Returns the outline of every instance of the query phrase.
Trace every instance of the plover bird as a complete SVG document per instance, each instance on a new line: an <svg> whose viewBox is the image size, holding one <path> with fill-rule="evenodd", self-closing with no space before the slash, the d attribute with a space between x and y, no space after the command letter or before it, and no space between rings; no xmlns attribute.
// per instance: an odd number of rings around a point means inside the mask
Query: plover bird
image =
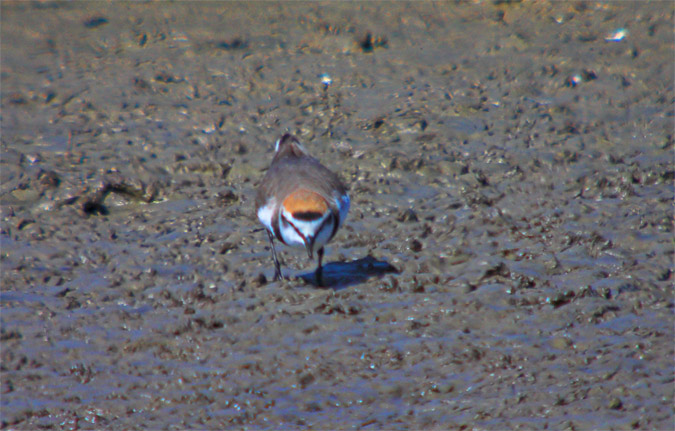
<svg viewBox="0 0 675 431"><path fill-rule="evenodd" d="M275 238L288 246L305 248L311 260L315 251L319 260L315 274L318 285L323 285L322 270L322 261L324 253L324 245L332 239L346 218L351 203L346 188L338 176L312 157L292 134L284 134L276 143L275 154L271 164L257 191L256 202L256 210L259 220L265 226L270 241L275 268L275 280L283 278L274 243Z"/></svg>

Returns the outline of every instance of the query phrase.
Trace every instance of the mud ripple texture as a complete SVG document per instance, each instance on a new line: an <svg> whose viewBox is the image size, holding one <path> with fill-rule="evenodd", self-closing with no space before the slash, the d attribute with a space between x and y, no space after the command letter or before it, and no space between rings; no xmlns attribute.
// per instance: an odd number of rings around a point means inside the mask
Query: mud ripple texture
<svg viewBox="0 0 675 431"><path fill-rule="evenodd" d="M670 429L673 424L673 3L665 2L321 3L202 3L2 2L1 271L1 427L15 429L464 429ZM327 263L367 259L392 265L399 271L324 290L298 279L274 284L267 240L253 214L253 192L272 156L273 142L286 130L297 134L311 152L341 174L352 190L352 213L326 254ZM300 276L314 268L301 251L283 251L286 273Z"/></svg>

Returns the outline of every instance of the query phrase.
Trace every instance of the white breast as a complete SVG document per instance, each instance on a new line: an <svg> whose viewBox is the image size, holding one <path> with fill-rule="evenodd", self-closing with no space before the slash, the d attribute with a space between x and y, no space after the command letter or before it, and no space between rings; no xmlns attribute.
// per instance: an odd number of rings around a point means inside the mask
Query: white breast
<svg viewBox="0 0 675 431"><path fill-rule="evenodd" d="M307 239L317 237L314 241L314 250L317 250L327 242L333 229L333 223L326 223L320 231L319 230L324 221L331 214L328 210L320 219L310 221L293 218L291 213L282 208L279 215L280 217L279 221L280 233L285 243L290 246L305 247L303 236ZM282 216L290 223L284 223Z"/></svg>
<svg viewBox="0 0 675 431"><path fill-rule="evenodd" d="M261 223L271 232L273 232L272 223L274 216L276 204L276 200L274 198L270 198L265 205L259 208L257 212L257 215Z"/></svg>
<svg viewBox="0 0 675 431"><path fill-rule="evenodd" d="M339 225L340 226L343 224L347 217L348 212L350 208L350 199L347 193L341 196L338 200L339 218L340 216Z"/></svg>

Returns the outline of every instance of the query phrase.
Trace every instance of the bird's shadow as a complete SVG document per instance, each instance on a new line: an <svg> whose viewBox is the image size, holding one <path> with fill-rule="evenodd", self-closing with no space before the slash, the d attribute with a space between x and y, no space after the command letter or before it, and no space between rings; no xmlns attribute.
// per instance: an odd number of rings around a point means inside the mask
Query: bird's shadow
<svg viewBox="0 0 675 431"><path fill-rule="evenodd" d="M399 273L398 269L387 262L378 260L371 256L367 256L363 258L349 262L333 262L323 265L323 273L320 281L318 280L316 272L298 274L296 277L303 280L307 283L319 288L330 288L334 290L340 290L348 287L352 285L361 283L374 276L381 276L387 273Z"/></svg>

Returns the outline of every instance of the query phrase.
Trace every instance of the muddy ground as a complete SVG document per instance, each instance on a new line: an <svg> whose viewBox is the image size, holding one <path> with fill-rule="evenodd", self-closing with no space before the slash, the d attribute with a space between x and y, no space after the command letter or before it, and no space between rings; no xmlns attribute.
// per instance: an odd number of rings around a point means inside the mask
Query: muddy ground
<svg viewBox="0 0 675 431"><path fill-rule="evenodd" d="M671 429L673 425L673 197L674 7L670 2L444 3L205 3L1 2L2 147L1 426L10 429ZM346 224L326 250L328 288L312 285L314 265L302 251L283 249L282 258L289 281L275 282L267 237L253 214L254 191L272 156L274 141L286 130L297 134L311 152L342 176L351 189L352 209Z"/></svg>

